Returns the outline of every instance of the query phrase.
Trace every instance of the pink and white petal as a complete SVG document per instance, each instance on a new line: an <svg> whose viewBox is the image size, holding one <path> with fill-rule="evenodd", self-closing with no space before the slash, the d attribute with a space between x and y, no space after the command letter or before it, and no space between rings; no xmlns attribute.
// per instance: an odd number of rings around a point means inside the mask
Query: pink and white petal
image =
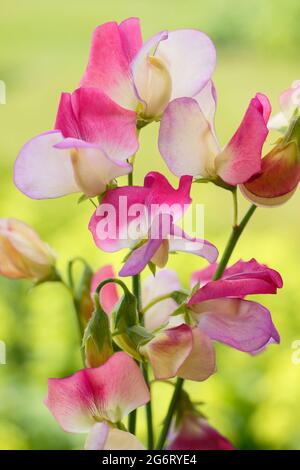
<svg viewBox="0 0 300 470"><path fill-rule="evenodd" d="M198 319L198 327L208 336L212 339L226 344L241 351L250 352L256 351L267 345L272 337L276 343L279 343L279 335L273 324L270 312L264 307L258 303L239 299L220 299L203 302L190 306L194 312L194 316Z"/></svg>
<svg viewBox="0 0 300 470"><path fill-rule="evenodd" d="M165 379L175 377L179 369L191 352L193 344L192 328L187 325L183 324L177 327L167 329L158 334L148 343L144 346L140 348L140 352L148 358L152 366L154 375L156 379Z"/></svg>
<svg viewBox="0 0 300 470"><path fill-rule="evenodd" d="M15 162L14 169L14 181L19 190L28 196L34 199L43 199L54 198L81 191L74 177L70 154L70 150L58 150L54 146L63 139L61 132L57 131L50 131L42 134L35 137L25 144L21 150Z"/></svg>
<svg viewBox="0 0 300 470"><path fill-rule="evenodd" d="M193 29L181 29L169 32L167 39L159 43L155 55L166 63L172 80L172 94L171 99L182 97L192 97L199 93L210 79L214 71L216 62L216 53L215 48L210 38L203 32Z"/></svg>
<svg viewBox="0 0 300 470"><path fill-rule="evenodd" d="M215 351L211 339L197 327L192 330L193 338L193 346L190 354L178 370L177 374L178 376L188 380L201 381L205 380L215 373L216 369Z"/></svg>
<svg viewBox="0 0 300 470"><path fill-rule="evenodd" d="M172 101L167 107L162 118L159 133L159 139L158 144L160 152L166 163L170 171L177 176L187 175L209 177L214 175L214 159L219 152L219 148L210 126L199 106L196 100L189 98L179 98Z"/></svg>
<svg viewBox="0 0 300 470"><path fill-rule="evenodd" d="M64 93L62 98L57 117L55 128L61 130L64 137L78 138L85 142L99 145L101 149L110 159L124 161L136 153L139 145L136 130L136 116L135 112L125 109L120 106L99 90L94 88L79 88L67 99Z"/></svg>
<svg viewBox="0 0 300 470"><path fill-rule="evenodd" d="M210 125L212 130L215 134L214 126L217 101L217 95L215 87L213 82L210 79L202 89L194 98L198 103L203 114Z"/></svg>
<svg viewBox="0 0 300 470"><path fill-rule="evenodd" d="M168 269L164 269L156 272L155 276L151 275L144 280L142 286L142 305L144 308L152 301L159 297L180 289L180 282L177 274L175 271ZM159 302L147 310L144 316L144 322L145 326L148 330L152 331L162 326L168 321L169 317L177 308L177 303L172 299L166 299Z"/></svg>
<svg viewBox="0 0 300 470"><path fill-rule="evenodd" d="M95 424L94 424L89 433L85 443L85 450L104 450L108 437L110 430L110 428L108 424L104 422L99 422Z"/></svg>
<svg viewBox="0 0 300 470"><path fill-rule="evenodd" d="M116 428L110 428L109 435L108 433L108 438L105 445L104 450L146 450L142 443L138 440L136 436L128 432L120 430Z"/></svg>
<svg viewBox="0 0 300 470"><path fill-rule="evenodd" d="M190 283L192 288L198 283L200 283L201 287L202 287L209 282L212 281L214 275L216 271L218 265L216 262L211 264L205 268L198 271L196 271L191 275L191 279Z"/></svg>
<svg viewBox="0 0 300 470"><path fill-rule="evenodd" d="M299 108L300 104L300 80L295 80L297 81L294 81L291 87L283 92L280 96L279 99L280 106L283 113L287 119L289 121L292 117L296 109Z"/></svg>
<svg viewBox="0 0 300 470"><path fill-rule="evenodd" d="M119 24L119 31L121 38L122 43L124 52L125 52L127 57L128 63L131 63L134 58L143 45L142 35L141 31L140 22L139 18L133 17L128 18Z"/></svg>
<svg viewBox="0 0 300 470"><path fill-rule="evenodd" d="M95 406L93 392L86 370L81 370L71 376L64 378L52 378L48 379L48 394L45 400L46 405L64 431L77 433L88 432L92 427L95 421L95 415L97 415L97 410Z"/></svg>
<svg viewBox="0 0 300 470"><path fill-rule="evenodd" d="M172 252L178 252L176 251L184 252L196 255L206 259L210 263L214 263L218 256L218 251L216 247L208 241L201 239L191 237L183 231L180 227L174 226L174 230L169 239L169 251Z"/></svg>
<svg viewBox="0 0 300 470"><path fill-rule="evenodd" d="M115 307L119 300L119 295L117 289L116 283L109 283L102 288L100 292L100 302L102 307L107 314L110 315ZM112 265L104 266L95 273L92 278L91 285L91 294L93 294L100 283L105 280L109 278L115 278L115 274Z"/></svg>
<svg viewBox="0 0 300 470"><path fill-rule="evenodd" d="M287 118L285 117L284 113L280 112L272 116L271 116L268 122L268 129L271 129L276 130L280 132L285 132L289 124L289 122Z"/></svg>
<svg viewBox="0 0 300 470"><path fill-rule="evenodd" d="M216 157L216 167L219 175L227 184L235 185L243 183L247 181L261 170L261 159L263 146L268 134L267 124L271 110L270 102L266 96L258 93L251 101L244 117L238 129L223 151Z"/></svg>
<svg viewBox="0 0 300 470"><path fill-rule="evenodd" d="M168 31L161 31L153 36L147 41L143 45L134 59L131 64L131 68L134 84L136 95L138 99L146 104L146 100L148 96L149 76L149 72L150 72L148 60L148 55L153 55L159 43L167 39L168 35Z"/></svg>
<svg viewBox="0 0 300 470"><path fill-rule="evenodd" d="M107 95L118 104L128 109L135 110L137 105L137 101L131 81L129 66L129 50L124 39L124 26L119 29L117 22L109 22L97 27L93 33L92 42L89 60L86 70L81 81L81 86L97 88Z"/></svg>
<svg viewBox="0 0 300 470"><path fill-rule="evenodd" d="M120 421L132 411L148 402L150 398L150 394L140 369L133 359L124 352L117 352L109 358L103 366L94 369L90 368L85 370L93 392L94 400L98 414L98 418L115 423Z"/></svg>

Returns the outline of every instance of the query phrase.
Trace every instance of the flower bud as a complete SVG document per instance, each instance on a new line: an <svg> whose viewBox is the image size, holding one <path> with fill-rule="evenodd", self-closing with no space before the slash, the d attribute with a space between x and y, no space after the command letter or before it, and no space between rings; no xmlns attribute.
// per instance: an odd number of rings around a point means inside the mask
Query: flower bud
<svg viewBox="0 0 300 470"><path fill-rule="evenodd" d="M30 227L26 224L16 219L10 218L5 219L0 219L0 274L11 279L22 279L20 278L30 279L35 282L39 282L54 278L55 274L55 255L51 248L39 238L38 234Z"/></svg>

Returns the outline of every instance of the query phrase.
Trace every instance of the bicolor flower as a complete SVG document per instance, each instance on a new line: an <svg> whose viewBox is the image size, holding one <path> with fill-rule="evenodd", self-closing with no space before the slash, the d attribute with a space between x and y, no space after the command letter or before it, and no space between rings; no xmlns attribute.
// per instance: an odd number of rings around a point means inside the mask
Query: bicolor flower
<svg viewBox="0 0 300 470"><path fill-rule="evenodd" d="M52 249L44 242L40 238L36 232L29 226L20 220L9 218L7 219L0 219L0 274L11 279L18 279L25 278L37 282L49 279L55 274L55 265L56 257Z"/></svg>
<svg viewBox="0 0 300 470"><path fill-rule="evenodd" d="M92 450L122 450L145 449L135 436L119 428L122 419L135 409L147 403L151 397L140 369L131 357L121 351L111 356L103 366L80 370L73 375L65 378L51 378L48 382L48 393L45 403L63 430L72 433L89 433L86 443L85 448Z"/></svg>
<svg viewBox="0 0 300 470"><path fill-rule="evenodd" d="M135 128L135 113L129 110L125 110L100 91L92 88L79 88L72 94L62 93L54 130L43 133L30 140L21 150L15 163L14 178L16 186L25 194L34 199L53 198L76 192L81 192L90 197L96 196L102 193L114 178L132 172L132 167L126 160L135 153L138 147L138 141Z"/></svg>
<svg viewBox="0 0 300 470"><path fill-rule="evenodd" d="M214 45L207 35L195 29L181 29L173 31L164 30L156 34L143 44L139 18L129 18L119 24L112 22L106 23L97 27L93 35L90 55L88 64L80 85L86 87L95 87L99 89L120 105L137 113L139 125L154 119L159 119L168 103L178 97L200 97L202 90L209 85L210 79L215 68L216 56Z"/></svg>
<svg viewBox="0 0 300 470"><path fill-rule="evenodd" d="M174 423L168 437L167 451L168 450L234 450L234 448L228 439L221 435L217 430L210 426L205 418L191 413L185 413L179 423Z"/></svg>
<svg viewBox="0 0 300 470"><path fill-rule="evenodd" d="M218 341L239 350L253 354L258 353L270 343L279 343L279 335L273 324L270 313L267 309L258 303L243 299L247 295L252 294L275 293L282 285L281 277L276 271L259 264L254 259L248 262L240 261L226 270L222 278L217 281L208 281L207 276L207 269L194 274L193 283L205 278L204 285L195 291L186 303L187 310L190 320L187 325L185 316L179 315L173 316L169 309L169 319L162 311L159 303L152 307L156 327L153 338L139 349L151 362L156 378L163 379L175 376L198 381L205 380L215 372L215 354L212 341ZM158 281L161 289L163 281L161 277ZM177 309L173 304L173 312ZM145 318L146 325L149 320Z"/></svg>
<svg viewBox="0 0 300 470"><path fill-rule="evenodd" d="M283 92L280 98L281 112L270 119L269 124L270 128L276 129L284 134L278 141L274 148L263 158L260 172L240 187L244 196L256 205L268 207L277 206L282 204L291 198L297 188L300 181L300 80L293 84L291 88Z"/></svg>
<svg viewBox="0 0 300 470"><path fill-rule="evenodd" d="M257 94L251 101L240 125L236 132L222 151L220 147L214 127L215 101L214 89L206 91L204 102L198 103L194 98L179 98L171 102L166 109L161 122L159 137L159 149L170 171L179 177L183 175L199 176L214 181L222 180L226 183L234 186L245 182L261 170L261 160L262 148L268 134L267 122L271 111L271 107L268 99L265 95Z"/></svg>
<svg viewBox="0 0 300 470"><path fill-rule="evenodd" d="M205 258L210 262L214 262L218 254L217 249L207 241L193 238L186 234L175 222L181 218L191 202L190 193L192 178L184 175L180 180L178 189L174 189L163 175L152 171L144 178L144 186L131 186L112 189L106 192L100 204L91 219L89 226L97 246L105 251L112 252L129 247L131 251L120 273L121 276L130 276L141 272L150 261L161 268L167 263L169 252L180 251L190 252Z"/></svg>

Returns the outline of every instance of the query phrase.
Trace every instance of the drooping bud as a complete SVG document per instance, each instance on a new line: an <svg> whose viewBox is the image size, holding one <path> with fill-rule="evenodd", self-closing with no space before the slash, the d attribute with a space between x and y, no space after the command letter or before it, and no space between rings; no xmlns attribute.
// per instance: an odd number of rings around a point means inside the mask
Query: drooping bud
<svg viewBox="0 0 300 470"><path fill-rule="evenodd" d="M6 219L0 219L0 274L11 279L20 279L22 278L29 279L35 282L42 282L48 280L55 279L55 264L56 258L55 254L48 244L44 243L33 229L22 221L11 218Z"/></svg>

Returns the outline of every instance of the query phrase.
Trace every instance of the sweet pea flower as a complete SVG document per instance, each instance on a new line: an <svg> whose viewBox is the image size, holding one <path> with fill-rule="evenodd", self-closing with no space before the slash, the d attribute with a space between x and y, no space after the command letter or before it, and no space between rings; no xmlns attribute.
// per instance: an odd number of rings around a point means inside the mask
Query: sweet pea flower
<svg viewBox="0 0 300 470"><path fill-rule="evenodd" d="M156 317L154 338L142 347L140 352L144 354L152 364L155 377L161 379L177 376L187 379L199 381L206 379L215 372L215 354L212 341L218 341L241 351L255 354L261 351L270 343L279 343L279 335L273 324L270 313L266 308L256 302L244 300L245 295L274 293L283 285L280 275L275 271L253 260L248 262L240 261L226 270L222 278L217 281L207 281L207 269L193 275L193 283L204 277L205 282L189 299L186 304L187 311L192 319L187 325L182 315L171 316L173 312L169 311L169 321L161 311L159 302L155 306ZM162 285L163 281L161 277L158 282ZM157 329L160 323L161 330Z"/></svg>
<svg viewBox="0 0 300 470"><path fill-rule="evenodd" d="M150 398L149 391L139 368L131 357L122 352L118 352L109 358L105 364L99 367L80 370L73 375L65 378L52 378L48 380L48 393L45 403L63 430L72 433L89 433L86 441L85 448L91 450L140 450L144 448L135 436L118 428L122 419L135 409L147 403Z"/></svg>
<svg viewBox="0 0 300 470"><path fill-rule="evenodd" d="M0 219L0 274L11 279L19 279L23 278L38 282L49 279L55 274L55 266L56 256L50 247L40 239L38 235L30 226L19 220L11 218L6 218Z"/></svg>
<svg viewBox="0 0 300 470"><path fill-rule="evenodd" d="M285 90L280 97L280 103L282 111L269 120L269 127L277 130L285 134L279 140L273 149L263 158L260 172L244 184L240 188L244 196L254 204L264 207L272 207L280 205L290 199L296 190L300 181L300 81L296 81L289 90Z"/></svg>
<svg viewBox="0 0 300 470"><path fill-rule="evenodd" d="M160 118L169 102L179 97L196 97L200 99L202 90L207 86L211 86L210 79L215 67L216 55L214 45L207 35L195 29L180 29L173 31L164 30L156 34L143 44L139 18L129 18L119 24L112 22L106 23L97 27L93 34L89 61L80 86L98 88L120 105L128 109L134 110L138 116L138 124L142 127L143 123Z"/></svg>
<svg viewBox="0 0 300 470"><path fill-rule="evenodd" d="M138 142L135 127L135 113L122 108L100 91L92 88L79 88L72 94L62 93L54 130L43 133L30 140L21 150L15 163L14 178L16 186L25 194L34 199L54 198L77 192L81 192L90 197L96 196L102 193L114 178L132 172L132 167L126 160L135 153L138 147Z"/></svg>
<svg viewBox="0 0 300 470"><path fill-rule="evenodd" d="M205 258L210 262L214 262L218 254L217 249L207 241L190 237L179 227L174 224L180 219L191 202L190 193L192 178L184 175L180 180L178 189L174 189L163 175L155 171L147 174L144 180L144 186L129 186L111 189L106 192L100 204L90 220L89 227L97 246L104 251L113 252L125 248L130 248L131 252L119 274L121 276L130 276L140 273L150 261L161 268L167 263L169 252L180 251L189 252Z"/></svg>
<svg viewBox="0 0 300 470"><path fill-rule="evenodd" d="M173 424L173 427L168 437L168 441L167 450L234 450L234 448L230 442L215 429L209 425L206 419L202 417L190 413L186 413L179 423Z"/></svg>
<svg viewBox="0 0 300 470"><path fill-rule="evenodd" d="M205 100L199 103L195 99L186 97L176 99L169 104L162 118L159 135L159 149L170 171L178 177L185 175L199 176L214 181L222 180L227 184L235 186L247 181L261 170L261 158L262 148L268 134L267 122L271 111L271 107L268 98L264 95L258 93L251 101L239 127L225 148L221 150L214 127L214 116L216 107L214 89L209 89L205 95Z"/></svg>

